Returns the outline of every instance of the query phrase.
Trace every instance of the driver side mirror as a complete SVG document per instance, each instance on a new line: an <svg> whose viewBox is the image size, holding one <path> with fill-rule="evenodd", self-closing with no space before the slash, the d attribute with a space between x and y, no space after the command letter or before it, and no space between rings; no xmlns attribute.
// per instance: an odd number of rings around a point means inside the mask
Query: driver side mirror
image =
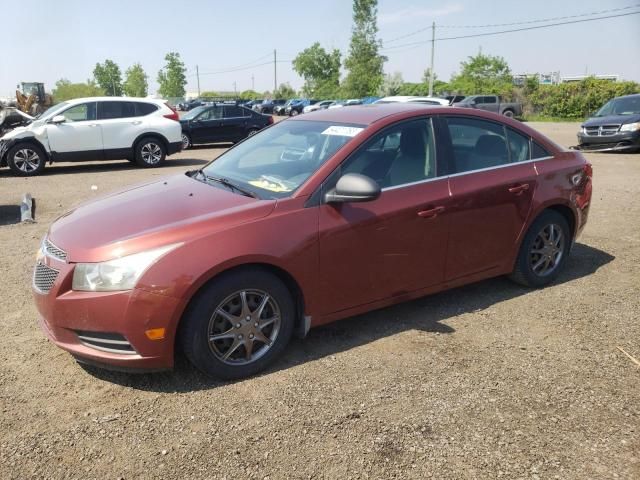
<svg viewBox="0 0 640 480"><path fill-rule="evenodd" d="M49 123L56 124L60 124L66 122L66 117L62 115L55 115L49 122Z"/></svg>
<svg viewBox="0 0 640 480"><path fill-rule="evenodd" d="M326 203L365 202L375 200L380 196L381 192L379 184L371 178L364 175L353 173L349 173L342 176L338 181L335 188L327 192L324 199Z"/></svg>

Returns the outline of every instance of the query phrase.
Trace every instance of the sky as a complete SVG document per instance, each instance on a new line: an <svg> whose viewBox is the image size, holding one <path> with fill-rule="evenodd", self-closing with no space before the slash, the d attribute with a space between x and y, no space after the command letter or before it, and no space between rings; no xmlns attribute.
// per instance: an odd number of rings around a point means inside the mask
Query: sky
<svg viewBox="0 0 640 480"><path fill-rule="evenodd" d="M164 55L171 51L179 52L187 68L188 92L197 91L195 68L199 66L201 90L226 91L254 89L261 91L273 89L273 50L277 51L277 81L300 89L304 81L292 70L291 61L302 50L317 41L326 49L339 48L345 57L348 52L352 21L352 2L348 0L200 0L111 0L104 2L81 0L32 0L28 2L0 0L0 16L4 40L0 49L0 97L11 96L17 83L24 81L43 81L49 91L60 77L81 83L91 77L95 64L109 58L119 64L123 73L132 63L140 62L149 76L150 92L155 92L157 73L164 63ZM562 75L617 74L623 79L640 81L640 14L623 17L477 38L435 41L435 72L439 79L446 80L460 68L460 62L479 52L505 57L513 73L558 72ZM460 26L513 23L568 16L634 6L608 15L640 11L640 0L538 0L533 2L452 0L379 0L378 26L386 57L385 73L400 72L405 81L418 82L429 65L431 50L431 23L436 22L436 38L502 30L519 27L464 28ZM420 29L426 30L414 35L408 35Z"/></svg>

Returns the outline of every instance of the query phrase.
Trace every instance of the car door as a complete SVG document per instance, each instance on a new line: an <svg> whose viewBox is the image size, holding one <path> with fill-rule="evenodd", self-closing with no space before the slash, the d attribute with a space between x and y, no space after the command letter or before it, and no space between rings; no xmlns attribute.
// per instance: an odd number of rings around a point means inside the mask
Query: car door
<svg viewBox="0 0 640 480"><path fill-rule="evenodd" d="M485 97L480 97L483 99L481 108L487 111L491 111L492 112L497 113L499 109L499 105L498 100L496 96L483 96Z"/></svg>
<svg viewBox="0 0 640 480"><path fill-rule="evenodd" d="M238 141L244 138L246 134L248 117L244 116L244 109L236 105L224 105L223 109L224 112L223 125L222 129L224 137L229 141Z"/></svg>
<svg viewBox="0 0 640 480"><path fill-rule="evenodd" d="M527 146L525 151L516 149L517 140L521 139L528 144L529 139L499 123L465 116L446 116L440 123L448 150L449 182L453 203L449 207L450 225L449 241L445 273L445 280L451 280L486 271L501 270L516 245L530 212L533 195L537 184L537 175Z"/></svg>
<svg viewBox="0 0 640 480"><path fill-rule="evenodd" d="M75 105L58 114L65 117L65 121L61 123L47 123L46 128L49 147L54 159L58 161L89 160L103 159L103 144L101 128L96 119L96 102L88 102Z"/></svg>
<svg viewBox="0 0 640 480"><path fill-rule="evenodd" d="M223 134L222 127L223 119L221 106L214 106L205 110L190 122L191 134L193 143L201 143L221 141L225 141Z"/></svg>
<svg viewBox="0 0 640 480"><path fill-rule="evenodd" d="M114 159L125 158L132 155L132 150L133 144L141 131L142 120L136 116L136 108L135 103L124 101L99 101L97 104L97 114L98 122L102 130L105 158L110 159Z"/></svg>
<svg viewBox="0 0 640 480"><path fill-rule="evenodd" d="M320 204L319 219L320 292L323 299L323 315L376 301L398 296L443 282L448 230L448 215L449 191L446 177L439 177L436 162L436 150L431 119L424 118L393 126L375 136L352 155L330 177L323 186L324 193L334 186L340 176L349 173L360 173L376 180L381 184L382 192L378 199L364 203Z"/></svg>

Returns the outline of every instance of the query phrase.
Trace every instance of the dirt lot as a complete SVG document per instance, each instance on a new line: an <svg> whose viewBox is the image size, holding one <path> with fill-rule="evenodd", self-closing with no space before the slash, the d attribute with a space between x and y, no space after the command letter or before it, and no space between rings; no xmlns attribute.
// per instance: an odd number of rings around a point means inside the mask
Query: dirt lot
<svg viewBox="0 0 640 480"><path fill-rule="evenodd" d="M579 479L640 478L640 369L615 348L621 346L640 359L640 155L589 154L594 166L595 186L590 221L558 283L541 291L524 290L501 277L354 318L312 331L307 339L293 342L284 359L260 377L233 383L212 382L181 362L173 373L131 375L83 370L70 356L47 342L38 327L29 287L35 251L50 222L79 201L152 176L182 172L222 153L222 148L193 149L170 159L166 168L153 171L135 169L127 161L101 164L62 164L47 168L45 176L31 179L13 178L6 168L0 171L0 205L16 204L26 190L37 198L37 224L0 226L1 299L0 304L0 478L113 479L161 478L260 479L436 478ZM577 124L535 124L538 128L563 145L573 145Z"/></svg>

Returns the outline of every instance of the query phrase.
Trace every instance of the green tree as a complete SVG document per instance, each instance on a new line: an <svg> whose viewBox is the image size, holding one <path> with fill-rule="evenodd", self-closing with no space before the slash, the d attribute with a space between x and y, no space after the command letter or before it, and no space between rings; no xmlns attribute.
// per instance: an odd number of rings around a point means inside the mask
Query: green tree
<svg viewBox="0 0 640 480"><path fill-rule="evenodd" d="M304 95L311 97L324 98L335 96L339 88L339 83L341 60L341 54L338 49L328 52L317 42L310 47L299 53L293 61L293 67L296 72L304 78L305 82L302 90Z"/></svg>
<svg viewBox="0 0 640 480"><path fill-rule="evenodd" d="M288 83L284 83L279 85L279 86L273 93L273 99L291 99L297 97L297 93Z"/></svg>
<svg viewBox="0 0 640 480"><path fill-rule="evenodd" d="M159 85L158 91L162 97L169 98L183 97L185 94L185 87L187 83L186 76L186 69L182 61L179 53L175 52L170 52L165 55L166 66L159 71L157 80Z"/></svg>
<svg viewBox="0 0 640 480"><path fill-rule="evenodd" d="M54 89L53 87L52 95L56 103L77 98L97 96L103 96L106 92L96 85L95 81L89 80L85 83L72 83L67 79L61 79L56 82Z"/></svg>
<svg viewBox="0 0 640 480"><path fill-rule="evenodd" d="M457 75L453 76L450 83L452 90L464 94L492 94L509 96L513 88L513 80L510 69L504 58L497 56L485 55L479 52L477 55L468 57L468 61L461 62L461 72Z"/></svg>
<svg viewBox="0 0 640 480"><path fill-rule="evenodd" d="M124 93L128 96L133 97L146 97L148 93L148 78L140 63L136 63L125 71L125 80L123 86Z"/></svg>
<svg viewBox="0 0 640 480"><path fill-rule="evenodd" d="M257 99L262 98L261 94L253 90L244 90L246 91L242 91L239 95L239 98L243 100L253 100Z"/></svg>
<svg viewBox="0 0 640 480"><path fill-rule="evenodd" d="M346 97L362 97L376 94L383 82L383 65L387 58L379 54L381 43L377 38L377 0L353 0L353 24L349 55L345 61L345 67L348 73L344 81L343 90Z"/></svg>
<svg viewBox="0 0 640 480"><path fill-rule="evenodd" d="M93 71L94 78L97 83L108 96L121 96L123 92L122 79L120 68L116 63L107 58L103 64L97 63Z"/></svg>
<svg viewBox="0 0 640 480"><path fill-rule="evenodd" d="M379 90L379 95L384 97L388 96L392 96L399 95L400 90L404 82L402 76L400 72L396 72L392 74L386 74L384 77L383 82Z"/></svg>

